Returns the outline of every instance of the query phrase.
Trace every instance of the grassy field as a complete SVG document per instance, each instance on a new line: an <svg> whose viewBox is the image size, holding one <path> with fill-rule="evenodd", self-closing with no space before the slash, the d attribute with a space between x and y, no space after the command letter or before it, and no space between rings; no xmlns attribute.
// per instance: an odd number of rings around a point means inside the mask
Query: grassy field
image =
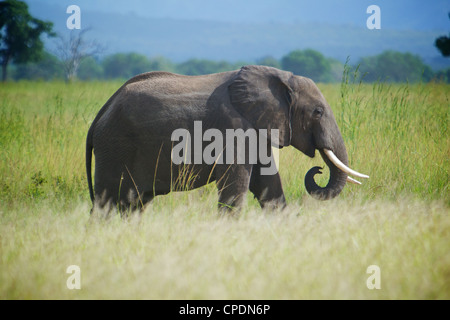
<svg viewBox="0 0 450 320"><path fill-rule="evenodd" d="M0 84L0 299L450 299L450 221L449 168L450 142L448 128L450 117L450 86L442 84L354 84L348 78L341 84L319 85L332 107L347 146L351 167L372 177L361 186L348 185L337 199L320 203L306 194L303 183L304 174L314 165L323 165L319 156L312 160L290 147L280 151L280 169L288 206L283 212L262 212L250 194L247 205L239 218L220 217L216 210L217 195L214 183L195 191L159 196L140 218L125 220L115 217L107 221L89 220L90 203L84 167L85 135L96 113L122 83L116 82L66 83L25 82ZM66 283L70 275L65 271L69 265L79 265L81 289L69 290ZM369 289L366 283L371 274L366 271L371 264L379 267L381 289Z"/></svg>

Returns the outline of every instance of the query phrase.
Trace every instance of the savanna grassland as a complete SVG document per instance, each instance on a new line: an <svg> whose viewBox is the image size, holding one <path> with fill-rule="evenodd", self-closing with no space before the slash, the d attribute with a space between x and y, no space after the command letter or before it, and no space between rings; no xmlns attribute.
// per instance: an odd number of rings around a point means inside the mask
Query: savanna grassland
<svg viewBox="0 0 450 320"><path fill-rule="evenodd" d="M85 173L85 139L87 131L98 110L122 83L116 82L77 82L70 84L54 82L23 82L0 84L0 299L450 299L450 235L449 154L450 86L443 84L354 84L347 75L341 84L319 84L333 110L348 150L351 167L371 177L360 186L348 185L338 198L325 202L316 201L306 194L303 183L304 174L314 165L324 165L319 155L312 160L291 147L281 150L279 167L288 204L283 212L263 212L249 193L246 207L238 218L219 217L216 208L217 196L214 184L193 191L157 197L141 217L124 220L116 216L107 221L89 220L90 202ZM81 290L69 290L66 284L69 275L66 270L69 265L78 265L81 271ZM371 274L366 272L371 264L379 267L381 289L369 289L366 283ZM319 182L327 181L326 174Z"/></svg>

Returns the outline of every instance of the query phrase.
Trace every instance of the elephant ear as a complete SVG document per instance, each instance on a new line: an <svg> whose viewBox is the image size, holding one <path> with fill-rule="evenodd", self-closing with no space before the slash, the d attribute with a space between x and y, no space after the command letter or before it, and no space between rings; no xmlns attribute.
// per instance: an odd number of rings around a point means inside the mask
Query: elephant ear
<svg viewBox="0 0 450 320"><path fill-rule="evenodd" d="M262 66L244 66L238 73L233 81L229 86L229 94L231 102L235 109L248 121L257 129L267 129L267 134L273 145L279 147L290 145L291 132L290 119L290 94L291 90L288 84L289 79L293 73L279 70L275 68ZM279 129L279 140L275 137L271 136L271 129Z"/></svg>

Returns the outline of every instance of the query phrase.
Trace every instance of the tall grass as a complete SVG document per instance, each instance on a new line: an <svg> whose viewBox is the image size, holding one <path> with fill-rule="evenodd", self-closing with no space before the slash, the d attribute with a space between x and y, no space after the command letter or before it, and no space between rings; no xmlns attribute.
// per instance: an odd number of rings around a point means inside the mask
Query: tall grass
<svg viewBox="0 0 450 320"><path fill-rule="evenodd" d="M0 183L0 201L10 203L34 201L44 198L62 199L80 196L85 198L86 182L84 163L84 142L86 133L93 118L102 104L117 89L118 83L79 83L70 87L64 83L44 83L20 82L3 84L0 88L0 142L2 151L1 155L0 172L2 179Z"/></svg>
<svg viewBox="0 0 450 320"><path fill-rule="evenodd" d="M118 217L98 222L89 218L90 203L84 167L85 136L95 114L121 84L116 82L76 83L69 85L62 83L27 82L1 84L0 90L0 299L66 298L235 299L305 299L309 298L366 299L450 299L449 210L449 86L444 84L361 84L348 72L341 85L321 83L320 88L333 110L347 147L351 167L372 177L361 186L348 185L338 198L327 202L317 202L307 195L303 185L304 174L314 165L324 165L320 157L310 159L291 147L280 150L280 172L289 206L282 212L262 212L250 193L240 218L219 217L217 213L217 193L214 184L189 192L174 193L156 198L140 218L122 220ZM66 267L74 264L81 267L81 290L68 290ZM381 270L381 289L369 290L366 285L368 265L378 265ZM325 174L319 183L327 183Z"/></svg>
<svg viewBox="0 0 450 320"><path fill-rule="evenodd" d="M289 205L285 211L276 214L246 209L239 219L219 218L211 208L217 199L211 195L203 203L196 198L188 204L177 202L170 208L157 206L148 209L140 220L122 220L117 216L108 221L89 221L87 215L89 207L85 201L61 212L55 205L26 206L2 212L1 245L0 298L6 299L345 299L450 299L449 272L450 259L448 251L450 221L447 207L441 202L426 203L413 199L400 199L394 202L372 201L362 205L358 202L338 200L322 203L306 198L301 205ZM71 265L78 265L81 271L81 290L70 290L65 286L69 276L65 269ZM376 264L381 270L381 289L367 289L366 282L369 277L367 267Z"/></svg>

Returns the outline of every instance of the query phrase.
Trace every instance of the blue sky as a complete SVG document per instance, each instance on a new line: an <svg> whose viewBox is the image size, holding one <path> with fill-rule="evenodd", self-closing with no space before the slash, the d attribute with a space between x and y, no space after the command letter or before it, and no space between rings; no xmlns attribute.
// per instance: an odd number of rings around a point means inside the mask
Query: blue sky
<svg viewBox="0 0 450 320"><path fill-rule="evenodd" d="M66 26L67 15L66 8L70 5L78 5L81 10L82 27L90 29L89 38L97 40L106 47L105 55L120 52L137 52L150 57L163 56L178 62L193 58L234 61L255 61L264 56L272 56L278 59L293 50L311 48L343 62L350 56L355 63L361 57L379 54L387 49L419 55L435 69L450 67L450 59L443 58L433 44L437 36L448 35L450 31L450 0L444 0L293 0L105 0L25 0L29 5L31 14L41 19L52 21L56 32L66 36L70 33ZM381 30L368 30L366 22L370 15L366 12L368 7L375 4L381 8ZM46 46L52 51L55 40L46 41Z"/></svg>
<svg viewBox="0 0 450 320"><path fill-rule="evenodd" d="M368 16L366 12L367 7L373 4L378 5L381 9L383 28L403 30L450 30L450 21L447 15L450 10L450 1L446 0L342 0L338 1L334 0L222 0L218 1L208 0L149 0L27 0L28 3L42 3L55 4L65 7L71 4L75 4L86 10L99 12L132 13L140 16L147 17L236 22L247 22L251 23L260 22L318 22L334 24L364 25Z"/></svg>

